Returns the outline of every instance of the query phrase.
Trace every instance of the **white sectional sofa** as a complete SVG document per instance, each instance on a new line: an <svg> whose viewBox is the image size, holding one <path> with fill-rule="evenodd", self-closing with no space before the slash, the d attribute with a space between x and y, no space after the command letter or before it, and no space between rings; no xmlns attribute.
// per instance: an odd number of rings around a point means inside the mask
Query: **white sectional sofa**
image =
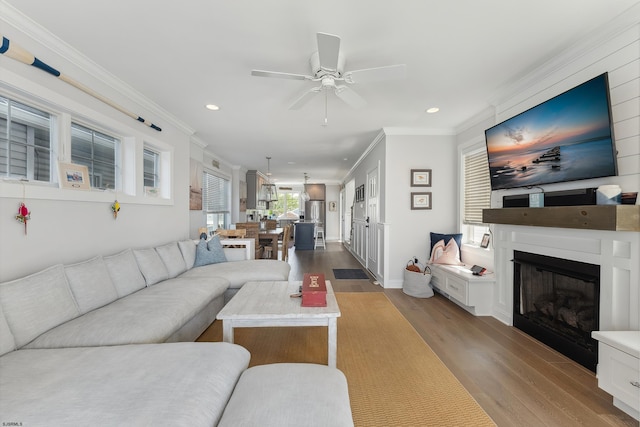
<svg viewBox="0 0 640 427"><path fill-rule="evenodd" d="M251 356L244 348L231 343L192 343L213 321L217 313L242 284L250 280L288 280L290 266L284 261L241 259L254 252L251 247L223 250L232 261L195 267L196 242L188 240L144 249L128 249L114 255L97 257L72 265L57 265L26 277L0 284L0 411L3 423L21 423L25 425L217 425L240 377L246 373L250 378L253 368L246 370ZM343 398L337 413L344 413L349 407L345 377L336 369L326 367L324 381ZM338 424L351 425L351 413L337 418ZM234 419L247 415L236 409L225 415ZM279 368L274 364L263 369L276 375Z"/></svg>

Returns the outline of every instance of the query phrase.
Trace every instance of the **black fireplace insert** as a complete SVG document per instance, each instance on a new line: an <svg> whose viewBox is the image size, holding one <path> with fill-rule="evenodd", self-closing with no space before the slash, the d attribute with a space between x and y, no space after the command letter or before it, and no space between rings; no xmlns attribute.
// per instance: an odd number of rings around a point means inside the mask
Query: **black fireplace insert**
<svg viewBox="0 0 640 427"><path fill-rule="evenodd" d="M591 370L595 372L598 359L597 342L591 336L591 331L598 330L599 322L600 266L592 264L518 251L514 251L514 297L513 318L514 326Z"/></svg>

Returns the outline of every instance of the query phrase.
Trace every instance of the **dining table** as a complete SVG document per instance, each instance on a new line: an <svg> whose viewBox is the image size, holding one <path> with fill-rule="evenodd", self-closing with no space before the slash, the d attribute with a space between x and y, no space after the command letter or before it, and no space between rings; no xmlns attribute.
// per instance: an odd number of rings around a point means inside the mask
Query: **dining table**
<svg viewBox="0 0 640 427"><path fill-rule="evenodd" d="M271 254L271 259L278 259L278 241L283 237L284 229L282 228L275 228L277 229L263 230L259 230L259 240L270 240L272 249Z"/></svg>

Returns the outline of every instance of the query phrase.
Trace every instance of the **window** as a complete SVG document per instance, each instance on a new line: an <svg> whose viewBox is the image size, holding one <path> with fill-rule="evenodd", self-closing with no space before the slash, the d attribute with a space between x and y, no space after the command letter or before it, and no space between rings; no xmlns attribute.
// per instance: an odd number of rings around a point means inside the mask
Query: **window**
<svg viewBox="0 0 640 427"><path fill-rule="evenodd" d="M0 96L0 176L7 176L23 178L31 180L48 182L51 178L51 138L52 118L48 113Z"/></svg>
<svg viewBox="0 0 640 427"><path fill-rule="evenodd" d="M231 189L229 180L209 173L205 171L203 174L203 209L206 214L207 224L207 228L210 234L218 228L228 228L230 220L230 209Z"/></svg>
<svg viewBox="0 0 640 427"><path fill-rule="evenodd" d="M151 188L155 188L159 187L159 167L160 155L156 152L145 148L143 152L143 165L144 187Z"/></svg>
<svg viewBox="0 0 640 427"><path fill-rule="evenodd" d="M116 189L116 179L117 153L120 141L115 138L72 122L71 129L71 158L73 163L84 165L88 167L92 187Z"/></svg>
<svg viewBox="0 0 640 427"><path fill-rule="evenodd" d="M480 243L484 234L489 232L488 226L482 223L482 210L486 208L490 208L490 200L491 190L487 154L485 150L481 149L463 155L464 159L464 196L463 223L466 229L464 233L469 243Z"/></svg>
<svg viewBox="0 0 640 427"><path fill-rule="evenodd" d="M277 219L288 219L295 220L299 219L300 211L300 192L284 191L281 188L278 194L278 201L270 203L270 208Z"/></svg>

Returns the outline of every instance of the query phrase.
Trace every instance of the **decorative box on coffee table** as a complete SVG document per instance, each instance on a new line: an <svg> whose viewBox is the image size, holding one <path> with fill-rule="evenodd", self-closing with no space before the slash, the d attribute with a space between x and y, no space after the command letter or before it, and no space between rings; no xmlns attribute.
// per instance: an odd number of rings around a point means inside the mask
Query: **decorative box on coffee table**
<svg viewBox="0 0 640 427"><path fill-rule="evenodd" d="M302 301L301 305L304 307L326 307L327 303L326 299L327 293L325 278L324 274L314 273L305 273L303 277L302 290L301 289L302 297Z"/></svg>

